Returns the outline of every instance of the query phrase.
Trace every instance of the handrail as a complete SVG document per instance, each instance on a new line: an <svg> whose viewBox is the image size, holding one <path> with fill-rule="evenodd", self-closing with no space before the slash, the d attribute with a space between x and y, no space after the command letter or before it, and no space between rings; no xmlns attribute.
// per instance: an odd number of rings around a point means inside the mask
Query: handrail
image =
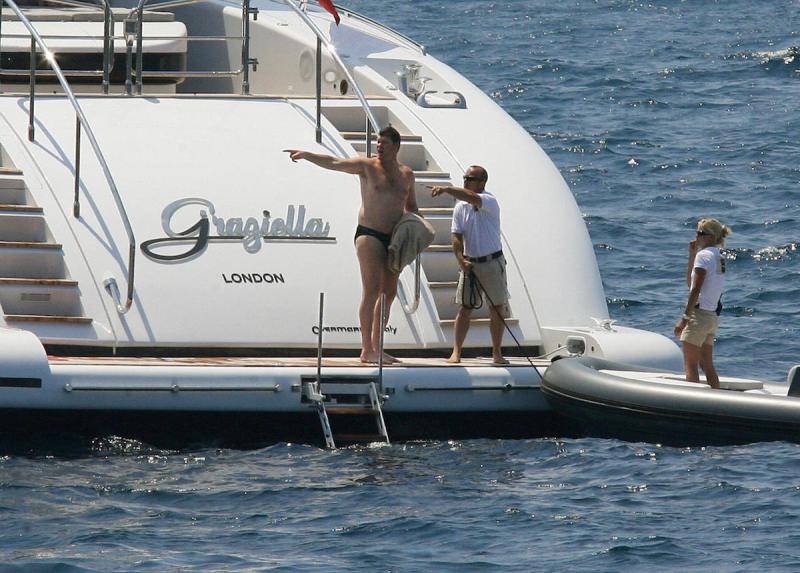
<svg viewBox="0 0 800 573"><path fill-rule="evenodd" d="M250 37L249 25L250 15L253 14L257 17L258 10L250 7L250 0L242 0L242 33L241 38L242 42L241 55L242 64L240 68L227 73L195 72L189 72L184 75L177 76L173 74L169 77L234 77L242 73L242 95L250 95L249 69L252 64L254 71L258 64L258 60L250 57ZM132 19L136 15L136 94L141 96L143 87L142 81L143 75L155 76L155 74L143 74L143 35L144 9L149 0L139 0L137 6L130 11L128 18ZM202 0L179 0L168 2L152 5L159 8L170 7L170 8L197 3ZM129 70L126 70L127 94L131 96ZM129 53L132 47L128 46ZM130 53L127 60L130 62Z"/></svg>
<svg viewBox="0 0 800 573"><path fill-rule="evenodd" d="M325 46L331 56L341 69L360 102L366 114L367 121L371 126L375 133L379 132L381 128L370 107L363 92L346 66L333 45L325 37L321 31L305 12L298 7L293 0L282 0L294 10L305 24L313 31L317 38L317 80L318 84L317 101L317 112L318 122L317 126L318 142L320 141L320 135L319 112L321 104L321 95L319 90L320 74L320 50L321 44ZM371 148L371 142L368 138L366 141L366 149L369 156ZM371 129L367 129L367 138Z"/></svg>
<svg viewBox="0 0 800 573"><path fill-rule="evenodd" d="M411 314L415 313L419 306L421 293L421 257L418 255L415 262L415 271L414 294L414 302L410 305L402 301L402 307L407 314Z"/></svg>
<svg viewBox="0 0 800 573"><path fill-rule="evenodd" d="M109 186L129 238L129 254L127 299L124 305L116 302L117 311L121 314L125 314L132 306L134 289L135 247L135 239L131 225L112 175L89 124L78 102L53 54L44 42L30 21L18 6L14 0L0 0L8 4L31 34L32 48L31 61L32 73L30 101L29 107L31 112L29 128L29 139L33 140L34 136L33 125L34 80L35 64L35 46L34 42L38 43L44 56L51 68L55 72L61 86L76 113L76 160L75 173L76 177L75 192L76 190L73 212L76 217L80 217L80 207L78 199L79 179L80 131L81 126L92 147Z"/></svg>

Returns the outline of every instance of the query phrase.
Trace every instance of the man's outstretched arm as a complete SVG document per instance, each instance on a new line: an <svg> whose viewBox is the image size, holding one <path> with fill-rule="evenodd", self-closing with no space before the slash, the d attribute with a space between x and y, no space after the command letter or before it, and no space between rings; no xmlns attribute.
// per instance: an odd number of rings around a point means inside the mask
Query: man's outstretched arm
<svg viewBox="0 0 800 573"><path fill-rule="evenodd" d="M294 162L304 159L316 165L330 170L343 172L351 174L360 175L364 173L364 167L365 163L364 159L360 157L350 158L341 158L324 154L319 154L301 150L287 149L282 151L289 153L290 159Z"/></svg>
<svg viewBox="0 0 800 573"><path fill-rule="evenodd" d="M428 186L431 190L432 198L445 193L449 194L458 200L464 201L478 208L482 207L482 200L480 194L467 189L453 186Z"/></svg>

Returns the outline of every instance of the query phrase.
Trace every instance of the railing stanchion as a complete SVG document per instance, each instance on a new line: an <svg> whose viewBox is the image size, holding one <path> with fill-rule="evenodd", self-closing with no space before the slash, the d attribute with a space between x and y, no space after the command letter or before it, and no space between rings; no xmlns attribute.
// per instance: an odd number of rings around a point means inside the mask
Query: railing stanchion
<svg viewBox="0 0 800 573"><path fill-rule="evenodd" d="M382 293L380 300L380 331L378 355L378 364L379 368L378 379L378 385L379 395L383 395L383 379L384 345L386 302L386 294Z"/></svg>
<svg viewBox="0 0 800 573"><path fill-rule="evenodd" d="M371 146L372 138L372 126L369 118L365 116L366 128L366 153L367 157L372 157L372 144Z"/></svg>
<svg viewBox="0 0 800 573"><path fill-rule="evenodd" d="M137 44L136 49L136 95L142 95L142 80L143 58L143 24L144 2L147 0L143 0L140 4L138 8L136 32L136 40Z"/></svg>
<svg viewBox="0 0 800 573"><path fill-rule="evenodd" d="M29 141L34 141L35 136L34 121L35 89L36 77L35 79L36 65L36 40L32 35L30 46L30 84L29 107L29 116L28 137Z"/></svg>
<svg viewBox="0 0 800 573"><path fill-rule="evenodd" d="M321 291L319 299L318 345L317 354L317 391L321 392L321 378L322 356L323 328L324 297L324 293Z"/></svg>
<svg viewBox="0 0 800 573"><path fill-rule="evenodd" d="M3 21L2 14L3 0L0 0L0 64L2 61L2 19ZM0 87L0 92L1 94L2 90Z"/></svg>
<svg viewBox="0 0 800 573"><path fill-rule="evenodd" d="M103 50L103 72L102 87L104 95L108 95L110 84L110 53L113 31L113 20L112 14L108 0L104 0L104 27Z"/></svg>
<svg viewBox="0 0 800 573"><path fill-rule="evenodd" d="M74 190L73 213L74 217L79 218L80 214L79 192L80 186L80 160L81 127L80 118L76 113L76 136L75 159L75 173Z"/></svg>
<svg viewBox="0 0 800 573"><path fill-rule="evenodd" d="M316 142L320 144L322 140L321 117L321 102L322 80L322 43L321 38L317 37L316 48Z"/></svg>
<svg viewBox="0 0 800 573"><path fill-rule="evenodd" d="M250 63L249 46L249 41L250 33L249 29L250 9L249 0L243 0L242 5L242 69L243 73L242 92L243 95L250 95L249 70Z"/></svg>

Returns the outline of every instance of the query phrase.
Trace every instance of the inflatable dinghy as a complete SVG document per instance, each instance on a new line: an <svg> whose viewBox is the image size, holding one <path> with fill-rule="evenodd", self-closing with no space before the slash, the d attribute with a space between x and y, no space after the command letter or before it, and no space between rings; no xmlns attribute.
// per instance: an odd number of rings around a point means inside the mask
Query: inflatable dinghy
<svg viewBox="0 0 800 573"><path fill-rule="evenodd" d="M715 390L706 384L687 382L682 373L660 371L593 358L575 357L558 360L549 366L543 377L542 390L553 409L558 413L578 423L584 434L589 436L617 438L632 441L644 441L676 446L733 444L780 440L800 442L800 365L790 369L786 385L765 383L741 378L720 378L721 390Z"/></svg>

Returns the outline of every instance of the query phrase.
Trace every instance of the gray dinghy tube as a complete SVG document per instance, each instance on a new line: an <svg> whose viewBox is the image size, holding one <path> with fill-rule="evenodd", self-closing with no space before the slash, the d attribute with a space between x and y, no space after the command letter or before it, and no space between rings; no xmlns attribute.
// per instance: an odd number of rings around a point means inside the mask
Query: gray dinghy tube
<svg viewBox="0 0 800 573"><path fill-rule="evenodd" d="M711 389L704 385L692 386L650 382L616 376L603 370L643 372L666 372L593 358L579 357L558 360L549 367L543 377L542 390L551 406L556 412L578 423L584 435L650 442L678 446L736 444L780 440L800 442L800 398L759 393Z"/></svg>

